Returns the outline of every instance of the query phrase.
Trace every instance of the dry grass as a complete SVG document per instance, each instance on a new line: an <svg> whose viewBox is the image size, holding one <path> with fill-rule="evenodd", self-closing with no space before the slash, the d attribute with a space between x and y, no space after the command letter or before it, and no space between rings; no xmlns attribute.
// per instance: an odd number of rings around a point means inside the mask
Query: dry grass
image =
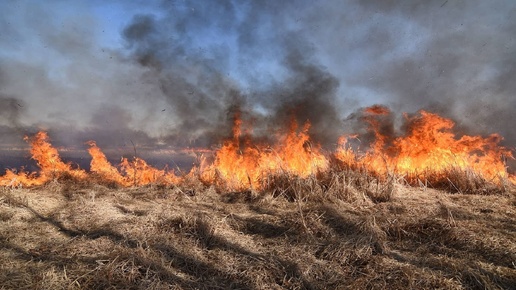
<svg viewBox="0 0 516 290"><path fill-rule="evenodd" d="M0 189L0 289L316 289L514 289L516 282L516 191L509 187L503 195L450 194L425 187L415 188L401 185L402 181L393 177L387 183L355 171L341 171L302 179L291 175L271 176L264 191L230 192L207 186L193 179L180 186L153 185L126 189L116 188L108 184L82 183L64 179L54 181L35 189Z"/></svg>
<svg viewBox="0 0 516 290"><path fill-rule="evenodd" d="M487 179L485 177L471 169L463 169L456 167L451 167L441 172L436 172L428 170L420 173L415 173L410 176L404 176L403 179L405 183L414 186L421 186L444 190L451 193L470 194L478 194L482 195L501 194L506 193L509 189L511 185L510 181L503 177L496 178L495 180Z"/></svg>
<svg viewBox="0 0 516 290"><path fill-rule="evenodd" d="M331 158L331 165L332 163L330 174L342 174L351 175L362 181L359 187L365 185L370 188L371 182L377 182L377 189L372 195L380 194L379 202L387 200L393 184L398 183L411 186L437 189L452 193L489 195L494 194L505 194L513 185L507 176L507 171L504 176L500 176L490 179L471 168L465 168L453 164L443 170L436 171L429 169L402 174L396 167L390 168L386 166L388 174L377 174L368 170L366 166L361 166L356 163L351 164L345 163L335 158ZM364 184L363 180L367 181Z"/></svg>
<svg viewBox="0 0 516 290"><path fill-rule="evenodd" d="M274 197L283 197L290 201L314 201L312 202L332 200L353 201L361 198L369 200L376 203L389 201L394 193L397 182L394 177L389 177L385 180L380 179L372 175L362 172L353 170L343 170L339 169L326 172L320 172L314 175L304 178L288 173L267 176L262 182L264 185L264 192L270 193Z"/></svg>

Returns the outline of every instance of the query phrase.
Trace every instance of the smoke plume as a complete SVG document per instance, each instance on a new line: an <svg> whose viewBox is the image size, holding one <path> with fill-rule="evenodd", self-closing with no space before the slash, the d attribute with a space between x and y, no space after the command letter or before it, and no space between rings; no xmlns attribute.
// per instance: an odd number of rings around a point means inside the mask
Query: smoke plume
<svg viewBox="0 0 516 290"><path fill-rule="evenodd" d="M477 134L501 133L508 147L516 146L516 131L511 127L516 121L516 84L513 79L516 72L516 4L512 1L333 1L193 1L176 1L144 2L112 1L111 6L86 2L74 6L62 1L7 2L0 4L0 27L4 41L0 41L0 113L1 147L8 147L24 135L47 129L55 145L83 149L87 140L95 140L101 148L116 149L117 154L131 154L134 150L214 146L231 135L232 115L236 107L257 138L265 138L273 132L283 129L293 119L301 124L311 121L310 135L325 147L334 146L339 136L356 130L365 132L361 108L375 104L387 105L398 117L403 112L413 113L422 108L454 119L460 133ZM385 126L394 135L402 124L402 117L388 119Z"/></svg>

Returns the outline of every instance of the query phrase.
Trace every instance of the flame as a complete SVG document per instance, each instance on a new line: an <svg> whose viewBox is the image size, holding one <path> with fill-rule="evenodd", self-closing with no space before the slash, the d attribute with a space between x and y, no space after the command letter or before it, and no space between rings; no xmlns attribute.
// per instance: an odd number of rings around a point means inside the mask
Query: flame
<svg viewBox="0 0 516 290"><path fill-rule="evenodd" d="M303 178L321 171L327 170L329 166L329 161L321 151L320 147L311 143L308 133L310 126L309 122L305 123L303 129L298 133L298 122L292 121L288 132L284 137L280 137L276 145L272 147L265 145L253 144L249 138L240 139L242 121L238 114L234 121L233 132L233 138L226 141L222 147L216 152L214 164L206 170L203 176L206 181L213 182L217 175L222 177L226 181L228 188L241 189L248 188L257 189L261 189L263 180L268 176L281 173L286 173L296 175Z"/></svg>
<svg viewBox="0 0 516 290"><path fill-rule="evenodd" d="M338 148L334 154L337 160L341 161L342 163L343 164L351 168L354 168L357 163L357 156L354 150L349 146L348 145L348 141L352 139L357 139L358 135L354 134L353 135L343 136L339 137L338 143L339 147Z"/></svg>
<svg viewBox="0 0 516 290"><path fill-rule="evenodd" d="M31 138L25 137L25 141L29 142L31 146L30 152L32 157L36 162L38 166L41 170L38 174L34 173L27 173L23 171L16 173L10 170L7 171L6 175L0 177L0 185L18 186L20 185L27 186L42 185L48 181L67 175L77 179L83 179L87 177L87 173L83 170L77 169L72 169L71 165L63 162L60 157L56 148L52 147L46 132L39 132Z"/></svg>
<svg viewBox="0 0 516 290"><path fill-rule="evenodd" d="M4 175L0 177L0 186L38 186L57 178L68 176L76 180L94 178L124 186L139 186L149 184L180 184L196 177L207 184L222 185L232 190L263 189L269 177L278 174L288 174L304 178L336 169L330 166L330 155L346 168L354 170L365 170L381 178L390 175L400 176L408 180L426 180L427 176L439 176L446 179L451 168L473 173L497 184L501 184L506 180L516 185L516 176L508 173L504 160L514 158L511 150L499 145L502 140L501 135L495 134L485 137L479 136L456 136L453 131L455 122L427 111L421 111L412 116L405 115L405 133L394 135L394 129L387 125L393 114L384 106L374 106L364 109L363 120L368 126L369 133L374 139L364 151L354 149L351 141L360 143L359 135L351 135L341 136L338 141L339 146L335 152L324 152L319 145L311 140L309 134L310 124L307 120L301 128L294 119L282 134L277 134L271 145L253 141L251 129L242 130L243 124L239 111L234 115L232 137L225 140L220 148L215 151L212 159L206 158L204 152L199 157L199 164L188 173L180 177L170 170L154 168L141 158L122 158L120 164L113 166L94 141L86 142L89 146L88 151L92 158L89 173L81 169L75 169L68 163L62 161L56 148L52 147L46 132L40 132L24 139L31 145L30 153L40 168L39 172L27 172L8 169Z"/></svg>
<svg viewBox="0 0 516 290"><path fill-rule="evenodd" d="M138 157L134 157L132 161L126 158L122 158L122 161L120 165L125 175L126 184L128 183L133 185L138 186L155 183L162 184L175 184L179 183L180 178L176 176L173 172L168 172L165 170L160 170L148 165L146 161Z"/></svg>
<svg viewBox="0 0 516 290"><path fill-rule="evenodd" d="M21 186L34 186L44 184L42 183L47 182L41 178L36 177L35 174L30 174L22 170L17 173L13 170L7 169L5 175L0 177L0 186L16 187Z"/></svg>
<svg viewBox="0 0 516 290"><path fill-rule="evenodd" d="M423 179L430 173L444 175L451 169L470 170L489 180L497 182L502 179L510 179L514 184L515 177L507 173L507 168L503 161L504 158L514 158L510 150L499 145L503 138L499 135L493 134L485 138L480 136L470 136L466 135L459 138L452 132L455 122L435 114L421 110L417 115L411 117L405 116L408 127L404 135L397 137L388 136L380 132L381 117L391 114L386 108L367 108L365 118L376 139L362 157L345 146L348 138L344 137L340 140L341 145L335 154L336 158L345 164L366 169L380 175L394 174Z"/></svg>
<svg viewBox="0 0 516 290"><path fill-rule="evenodd" d="M86 143L91 147L87 149L92 159L90 163L90 168L91 172L98 174L101 178L109 182L114 182L121 185L125 186L129 186L130 184L127 179L108 161L105 155L97 145L95 141L90 141Z"/></svg>
<svg viewBox="0 0 516 290"><path fill-rule="evenodd" d="M88 144L90 147L88 151L92 158L90 165L90 170L99 175L102 179L110 182L114 182L122 186L139 186L153 183L170 184L176 184L179 182L179 178L172 173L157 169L147 164L145 160L135 157L131 161L127 158L123 158L120 164L121 172L108 161L104 153L97 146L94 141L89 141Z"/></svg>
<svg viewBox="0 0 516 290"><path fill-rule="evenodd" d="M83 170L72 169L70 164L64 163L61 159L57 150L50 144L48 136L46 132L38 132L34 137L30 139L26 137L25 139L30 141L31 147L30 153L41 169L40 176L45 180L49 180L57 177L63 174L68 174L76 178L82 179L86 177L86 172Z"/></svg>

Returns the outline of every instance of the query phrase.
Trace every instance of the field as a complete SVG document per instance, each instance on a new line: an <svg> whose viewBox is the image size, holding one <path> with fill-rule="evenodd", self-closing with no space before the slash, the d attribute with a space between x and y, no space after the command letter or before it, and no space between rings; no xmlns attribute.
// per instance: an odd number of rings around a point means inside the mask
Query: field
<svg viewBox="0 0 516 290"><path fill-rule="evenodd" d="M184 186L163 186L153 185L125 188L95 184L83 184L64 180L51 182L31 189L0 188L0 289L363 289L516 289L516 190L511 188L502 193L486 195L450 193L424 187L414 187L393 183L387 188L368 190L363 187L338 184L330 191L309 181L292 180L285 186L277 185L274 190L230 192L199 184Z"/></svg>

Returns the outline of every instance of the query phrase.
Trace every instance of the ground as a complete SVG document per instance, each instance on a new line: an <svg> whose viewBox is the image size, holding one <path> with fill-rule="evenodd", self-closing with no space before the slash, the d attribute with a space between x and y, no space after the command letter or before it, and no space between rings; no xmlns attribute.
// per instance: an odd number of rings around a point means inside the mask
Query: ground
<svg viewBox="0 0 516 290"><path fill-rule="evenodd" d="M453 194L426 188L415 188L396 184L387 200L374 199L358 190L335 197L330 195L292 199L280 194L248 192L217 192L213 187L200 187L189 190L172 186L150 186L124 189L101 186L52 182L44 186L32 189L0 189L0 289L317 289L516 289L516 194L514 190L494 195L475 195Z"/></svg>

